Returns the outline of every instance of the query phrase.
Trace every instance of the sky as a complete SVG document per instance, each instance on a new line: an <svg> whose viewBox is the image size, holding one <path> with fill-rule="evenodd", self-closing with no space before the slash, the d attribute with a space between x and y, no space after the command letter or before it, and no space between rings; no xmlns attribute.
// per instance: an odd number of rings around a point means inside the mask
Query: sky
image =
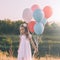
<svg viewBox="0 0 60 60"><path fill-rule="evenodd" d="M53 12L52 16L48 19L46 19L50 22L54 21L55 22L60 22L60 6L59 8L60 4L60 0L0 0L0 17L1 21L3 19L10 19L14 21L23 19L22 16L23 10L26 8L31 8L33 6L31 5L38 4L39 5L42 10L44 10L42 9L46 6L51 6L51 7L53 11Z"/></svg>

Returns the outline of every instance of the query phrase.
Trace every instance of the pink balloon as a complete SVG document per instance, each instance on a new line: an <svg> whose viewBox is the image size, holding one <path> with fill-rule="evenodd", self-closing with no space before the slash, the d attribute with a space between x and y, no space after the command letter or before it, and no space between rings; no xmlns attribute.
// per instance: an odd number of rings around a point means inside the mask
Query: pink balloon
<svg viewBox="0 0 60 60"><path fill-rule="evenodd" d="M25 8L27 9L24 9L22 16L24 20L26 23L30 22L30 21L32 18L32 12L29 8Z"/></svg>
<svg viewBox="0 0 60 60"><path fill-rule="evenodd" d="M32 12L33 11L40 8L39 7L37 4L34 4L31 8Z"/></svg>

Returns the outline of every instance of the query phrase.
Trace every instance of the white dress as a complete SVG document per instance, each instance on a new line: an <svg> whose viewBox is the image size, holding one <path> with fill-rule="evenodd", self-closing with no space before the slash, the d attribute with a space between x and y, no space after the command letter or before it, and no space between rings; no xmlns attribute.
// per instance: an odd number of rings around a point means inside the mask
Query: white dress
<svg viewBox="0 0 60 60"><path fill-rule="evenodd" d="M29 42L28 37L27 39L25 35L23 35L21 36L20 37L21 40L19 41L21 41L19 46L18 53L18 59L16 60L32 60L32 56L31 51L30 40Z"/></svg>

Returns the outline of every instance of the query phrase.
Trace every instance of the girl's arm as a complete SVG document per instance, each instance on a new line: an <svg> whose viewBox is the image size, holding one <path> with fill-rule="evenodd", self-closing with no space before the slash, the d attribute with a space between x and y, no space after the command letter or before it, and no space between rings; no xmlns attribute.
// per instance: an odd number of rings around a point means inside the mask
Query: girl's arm
<svg viewBox="0 0 60 60"><path fill-rule="evenodd" d="M19 51L20 42L21 40L19 35L18 41L19 39L19 43L18 50Z"/></svg>
<svg viewBox="0 0 60 60"><path fill-rule="evenodd" d="M36 47L32 39L30 39L30 41L34 49L36 49Z"/></svg>
<svg viewBox="0 0 60 60"><path fill-rule="evenodd" d="M20 47L21 38L20 40L21 37L19 35L19 45Z"/></svg>
<svg viewBox="0 0 60 60"><path fill-rule="evenodd" d="M38 50L33 41L32 38L29 38L30 41L32 45L36 52L38 51Z"/></svg>

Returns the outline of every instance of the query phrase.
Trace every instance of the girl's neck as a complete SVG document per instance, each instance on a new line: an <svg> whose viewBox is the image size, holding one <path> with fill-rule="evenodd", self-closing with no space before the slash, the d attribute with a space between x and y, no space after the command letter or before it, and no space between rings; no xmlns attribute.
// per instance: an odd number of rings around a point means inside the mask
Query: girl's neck
<svg viewBox="0 0 60 60"><path fill-rule="evenodd" d="M25 33L20 34L23 35L25 35Z"/></svg>

